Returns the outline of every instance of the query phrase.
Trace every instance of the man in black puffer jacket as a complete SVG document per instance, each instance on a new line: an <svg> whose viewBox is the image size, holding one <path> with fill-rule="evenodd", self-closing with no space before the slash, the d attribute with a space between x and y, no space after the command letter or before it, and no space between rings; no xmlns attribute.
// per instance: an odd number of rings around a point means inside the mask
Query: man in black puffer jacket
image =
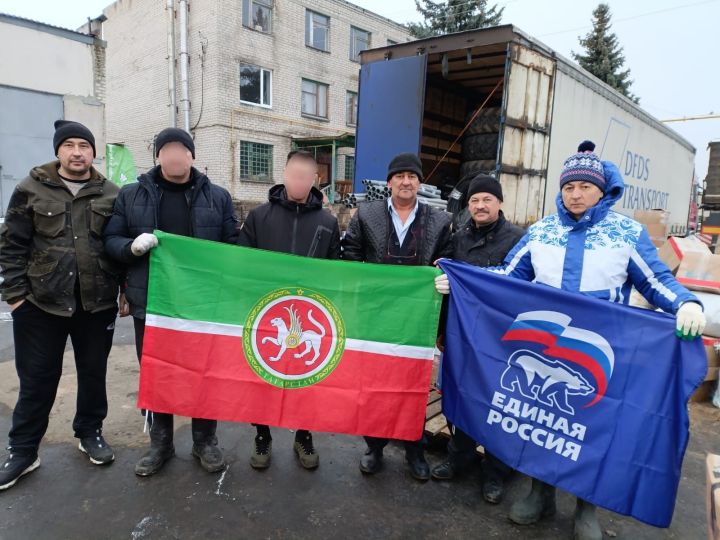
<svg viewBox="0 0 720 540"><path fill-rule="evenodd" d="M284 183L273 186L269 192L269 201L251 211L240 231L238 242L242 246L323 259L338 259L340 255L340 237L337 219L322 209L323 195L314 185L317 175L317 163L311 153L301 150L289 152L284 173ZM269 425L256 425L257 431L254 450L250 461L252 468L263 469L270 466L272 441ZM294 450L304 468L315 469L319 464L319 457L314 447L311 432L301 429L295 435Z"/></svg>
<svg viewBox="0 0 720 540"><path fill-rule="evenodd" d="M389 199L361 204L351 221L343 241L343 259L373 263L422 266L431 265L439 258L450 257L452 253L450 224L451 220L449 214L419 202L417 192L423 177L422 164L417 154L405 153L397 155L390 163L386 181L392 192ZM412 478L426 482L430 477L430 471L424 455L425 437L417 441L404 441L407 460ZM372 437L364 437L368 447L360 463L360 470L365 474L375 474L382 466L383 450L388 443L387 439Z"/></svg>
<svg viewBox="0 0 720 540"><path fill-rule="evenodd" d="M152 233L156 229L170 233L233 244L237 243L237 222L230 194L224 188L212 184L206 176L192 166L195 155L194 143L189 133L177 128L169 128L160 132L156 139L156 155L160 164L138 178L138 182L123 187L116 200L112 216L104 232L105 251L113 258L127 266L127 278L125 294L134 321L137 355L141 357L145 323L149 262L148 252L157 245L157 237ZM150 432L151 448L136 464L135 471L138 476L149 476L159 471L167 460L174 455L173 434L173 418L172 414L154 413ZM217 445L216 431L217 420L192 418L193 454L207 472L218 472L225 468L224 459Z"/></svg>
<svg viewBox="0 0 720 540"><path fill-rule="evenodd" d="M454 234L452 258L480 267L498 266L502 264L506 256L525 233L523 229L507 221L502 211L503 194L501 185L493 176L478 174L470 183L467 193L469 217L465 224ZM451 480L461 471L467 467L474 458L477 444L471 437L455 426L451 426L452 436L448 446L448 458L443 462L432 469L432 477L436 480ZM483 465L482 493L485 500L492 504L498 504L502 498L505 479L513 470L486 450ZM441 319L441 330L445 326L446 305L443 305L443 313Z"/></svg>

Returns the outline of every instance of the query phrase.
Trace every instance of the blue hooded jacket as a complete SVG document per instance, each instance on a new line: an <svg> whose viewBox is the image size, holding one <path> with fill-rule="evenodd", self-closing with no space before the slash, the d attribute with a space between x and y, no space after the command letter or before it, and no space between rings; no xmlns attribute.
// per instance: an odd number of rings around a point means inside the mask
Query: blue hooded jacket
<svg viewBox="0 0 720 540"><path fill-rule="evenodd" d="M666 265L661 261L645 227L632 219L611 210L612 206L623 196L624 182L618 168L610 162L602 161L607 188L602 199L577 221L564 206L560 192L556 199L558 212L532 225L526 234L505 258L501 273L521 279L545 284L568 291L576 292L622 304L629 304L632 285L652 304L669 313L675 313L682 303L690 301L698 302L697 298L677 282Z"/></svg>

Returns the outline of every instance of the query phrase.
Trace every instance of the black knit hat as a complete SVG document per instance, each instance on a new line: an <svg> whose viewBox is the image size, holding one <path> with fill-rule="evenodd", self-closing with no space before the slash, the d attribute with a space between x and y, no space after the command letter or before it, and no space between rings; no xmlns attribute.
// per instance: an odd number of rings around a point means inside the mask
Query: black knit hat
<svg viewBox="0 0 720 540"><path fill-rule="evenodd" d="M423 178L422 163L417 155L413 153L401 153L392 159L388 167L387 181L389 181L394 174L402 172L412 172L416 174L421 181Z"/></svg>
<svg viewBox="0 0 720 540"><path fill-rule="evenodd" d="M53 138L53 144L56 156L58 153L59 146L66 140L70 138L79 138L89 142L93 150L93 157L96 157L95 139L91 131L85 126L77 122L65 120L57 120L54 122L55 132Z"/></svg>
<svg viewBox="0 0 720 540"><path fill-rule="evenodd" d="M155 147L156 157L158 157L161 148L166 144L172 142L179 142L184 145L187 149L191 151L193 159L195 159L195 149L194 142L190 134L182 129L178 128L166 128L157 135L155 141Z"/></svg>
<svg viewBox="0 0 720 540"><path fill-rule="evenodd" d="M488 193L494 195L501 201L503 201L503 195L501 183L490 175L484 174L479 174L471 180L467 193L466 198L468 201L471 196L477 193Z"/></svg>

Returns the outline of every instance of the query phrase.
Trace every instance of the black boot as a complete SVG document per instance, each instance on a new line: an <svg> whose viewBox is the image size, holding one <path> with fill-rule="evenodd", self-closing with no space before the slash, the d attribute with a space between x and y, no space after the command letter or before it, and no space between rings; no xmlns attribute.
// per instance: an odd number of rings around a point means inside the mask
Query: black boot
<svg viewBox="0 0 720 540"><path fill-rule="evenodd" d="M174 456L175 452L173 444L173 416L169 414L159 413L153 413L153 419L152 426L150 430L150 449L140 459L136 464L135 469L135 474L143 477L152 475L158 472L163 466L167 460Z"/></svg>
<svg viewBox="0 0 720 540"><path fill-rule="evenodd" d="M374 448L368 447L360 462L360 470L365 474L374 474L380 471L382 467L383 452L382 448Z"/></svg>
<svg viewBox="0 0 720 540"><path fill-rule="evenodd" d="M218 446L218 442L216 434L217 421L192 418L192 436L193 440L192 455L199 460L200 464L204 470L210 473L220 472L226 468L226 464L221 451Z"/></svg>
<svg viewBox="0 0 720 540"><path fill-rule="evenodd" d="M496 476L484 478L482 484L482 494L485 501L491 504L499 504L502 499L504 491L504 482L502 477Z"/></svg>
<svg viewBox="0 0 720 540"><path fill-rule="evenodd" d="M456 477L456 468L450 459L448 459L436 466L432 470L431 475L434 480L438 480L442 481L451 480Z"/></svg>
<svg viewBox="0 0 720 540"><path fill-rule="evenodd" d="M406 451L406 460L409 466L411 476L417 480L422 481L426 481L430 479L430 472L429 467L425 459L423 450L413 450L411 451Z"/></svg>

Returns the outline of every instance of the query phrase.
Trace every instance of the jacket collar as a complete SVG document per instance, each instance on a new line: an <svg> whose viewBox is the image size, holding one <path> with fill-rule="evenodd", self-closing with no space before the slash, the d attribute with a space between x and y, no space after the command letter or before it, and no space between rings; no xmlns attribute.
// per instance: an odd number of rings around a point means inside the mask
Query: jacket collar
<svg viewBox="0 0 720 540"><path fill-rule="evenodd" d="M59 168L60 164L59 159L51 162L35 167L31 170L30 175L35 180L48 185L56 186L66 188L59 174ZM84 189L102 187L106 178L102 175L92 166L90 170L90 178Z"/></svg>
<svg viewBox="0 0 720 540"><path fill-rule="evenodd" d="M138 177L138 181L142 186L155 192L157 192L156 180L161 177L161 168L159 164ZM209 180L206 175L202 173L192 166L191 171L191 178L194 178L196 191L199 192L205 185L209 183Z"/></svg>
<svg viewBox="0 0 720 540"><path fill-rule="evenodd" d="M269 189L268 198L269 202L294 211L307 212L305 211L322 210L323 193L320 190L313 186L310 191L308 198L305 203L299 203L291 201L287 198L287 193L283 184L278 184Z"/></svg>

